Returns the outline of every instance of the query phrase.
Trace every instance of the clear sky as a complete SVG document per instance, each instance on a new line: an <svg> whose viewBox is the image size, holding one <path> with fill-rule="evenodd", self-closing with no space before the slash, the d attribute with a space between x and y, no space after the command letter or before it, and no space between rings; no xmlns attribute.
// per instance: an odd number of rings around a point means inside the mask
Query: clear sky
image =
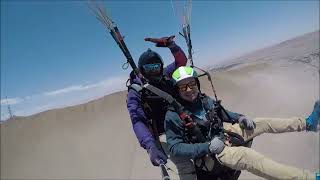
<svg viewBox="0 0 320 180"><path fill-rule="evenodd" d="M5 119L8 113L6 104L10 103L14 114L19 115L28 115L48 109L80 103L103 96L112 92L125 89L125 82L131 69L122 70L121 66L126 61L120 50L104 27L93 15L87 6L86 1L40 1L36 0L16 1L5 1L1 0L1 119ZM194 63L200 66L213 65L218 62L267 46L319 29L319 1L291 1L193 1L191 20L191 34L194 50ZM155 50L161 54L166 64L170 63L173 59L168 49L155 47L151 44L143 41L143 37L160 37L176 34L176 42L186 51L184 39L177 34L180 30L179 11L179 2L173 1L142 1L105 1L107 9L123 34L128 47L137 63L140 54L148 48Z"/></svg>

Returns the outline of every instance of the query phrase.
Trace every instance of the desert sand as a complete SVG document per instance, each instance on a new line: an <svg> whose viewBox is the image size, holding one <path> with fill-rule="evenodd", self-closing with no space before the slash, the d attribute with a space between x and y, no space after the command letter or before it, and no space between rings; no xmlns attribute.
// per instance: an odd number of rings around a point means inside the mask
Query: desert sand
<svg viewBox="0 0 320 180"><path fill-rule="evenodd" d="M81 105L51 110L26 117L18 117L6 121L1 124L1 179L161 179L159 168L152 166L145 151L139 145L133 132L126 106L126 91L121 91ZM319 30L281 43L271 47L256 51L226 62L219 67L211 70L216 91L226 109L245 114L249 117L290 117L294 116L305 117L311 112L315 101L319 98ZM279 162L313 171L319 170L319 133L294 132L281 134L265 134L255 138L252 148ZM207 79L201 78L202 92L212 95L211 87ZM243 170L240 179L259 179L259 178Z"/></svg>

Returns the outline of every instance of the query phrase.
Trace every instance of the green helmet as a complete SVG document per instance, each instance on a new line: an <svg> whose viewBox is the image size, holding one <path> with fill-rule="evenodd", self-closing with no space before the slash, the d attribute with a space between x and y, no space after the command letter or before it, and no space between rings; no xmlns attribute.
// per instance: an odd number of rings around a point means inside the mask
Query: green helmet
<svg viewBox="0 0 320 180"><path fill-rule="evenodd" d="M188 66L182 66L180 67L173 72L172 77L174 84L175 84L184 79L191 77L196 78L198 77L196 71L192 68Z"/></svg>

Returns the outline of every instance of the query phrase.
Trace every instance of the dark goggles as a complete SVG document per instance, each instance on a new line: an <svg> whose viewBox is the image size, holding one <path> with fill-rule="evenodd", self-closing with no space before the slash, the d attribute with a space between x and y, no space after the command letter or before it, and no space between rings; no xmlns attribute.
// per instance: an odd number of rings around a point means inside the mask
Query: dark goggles
<svg viewBox="0 0 320 180"><path fill-rule="evenodd" d="M147 74L159 74L161 71L161 63L156 63L152 64L147 64L143 65L144 72Z"/></svg>
<svg viewBox="0 0 320 180"><path fill-rule="evenodd" d="M198 86L197 85L196 81L192 81L186 84L177 85L178 88L180 92L183 92L187 91L188 86L190 89L194 89Z"/></svg>

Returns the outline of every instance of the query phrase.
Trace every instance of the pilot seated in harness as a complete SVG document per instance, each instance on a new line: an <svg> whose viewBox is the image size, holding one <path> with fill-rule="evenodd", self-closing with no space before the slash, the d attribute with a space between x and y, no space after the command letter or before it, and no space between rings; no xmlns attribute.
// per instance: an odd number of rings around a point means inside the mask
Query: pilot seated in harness
<svg viewBox="0 0 320 180"><path fill-rule="evenodd" d="M278 133L307 130L308 131L317 131L320 113L320 104L317 102L311 115L307 119L303 118L292 118L288 119L270 118L258 118L251 120L240 114L227 111L220 105L220 101L215 101L204 94L200 94L200 85L197 74L192 67L183 66L175 70L172 76L177 92L177 100L183 107L183 115L173 109L169 109L166 114L165 123L165 132L171 160L175 160L176 166L184 169L178 169L179 173L180 179L188 179L192 174L196 174L198 180L208 179L212 180L217 179L238 179L241 170L246 170L258 176L268 179L315 179L314 173L300 169L281 164L270 159L250 148L245 146L250 146L250 140L263 133Z"/></svg>
<svg viewBox="0 0 320 180"><path fill-rule="evenodd" d="M168 103L161 97L140 86L144 84L143 79L136 75L132 71L130 75L130 86L128 86L127 107L129 112L133 130L140 144L147 152L150 158L151 163L155 166L159 166L161 164L166 164L171 169L175 169L173 164L163 151L161 146L159 137L165 140L164 131L164 123L165 115L167 110L166 107ZM149 49L140 56L138 66L143 76L148 82L149 84L162 90L167 93L172 93L173 87L172 81L170 81L173 71L180 66L185 66L187 63L187 59L183 51L173 40L174 36L157 39L153 38L147 38L144 40L153 42L158 47L168 47L174 57L175 61L167 66L165 68L161 56L157 53ZM174 174L170 174L170 177L175 178Z"/></svg>

